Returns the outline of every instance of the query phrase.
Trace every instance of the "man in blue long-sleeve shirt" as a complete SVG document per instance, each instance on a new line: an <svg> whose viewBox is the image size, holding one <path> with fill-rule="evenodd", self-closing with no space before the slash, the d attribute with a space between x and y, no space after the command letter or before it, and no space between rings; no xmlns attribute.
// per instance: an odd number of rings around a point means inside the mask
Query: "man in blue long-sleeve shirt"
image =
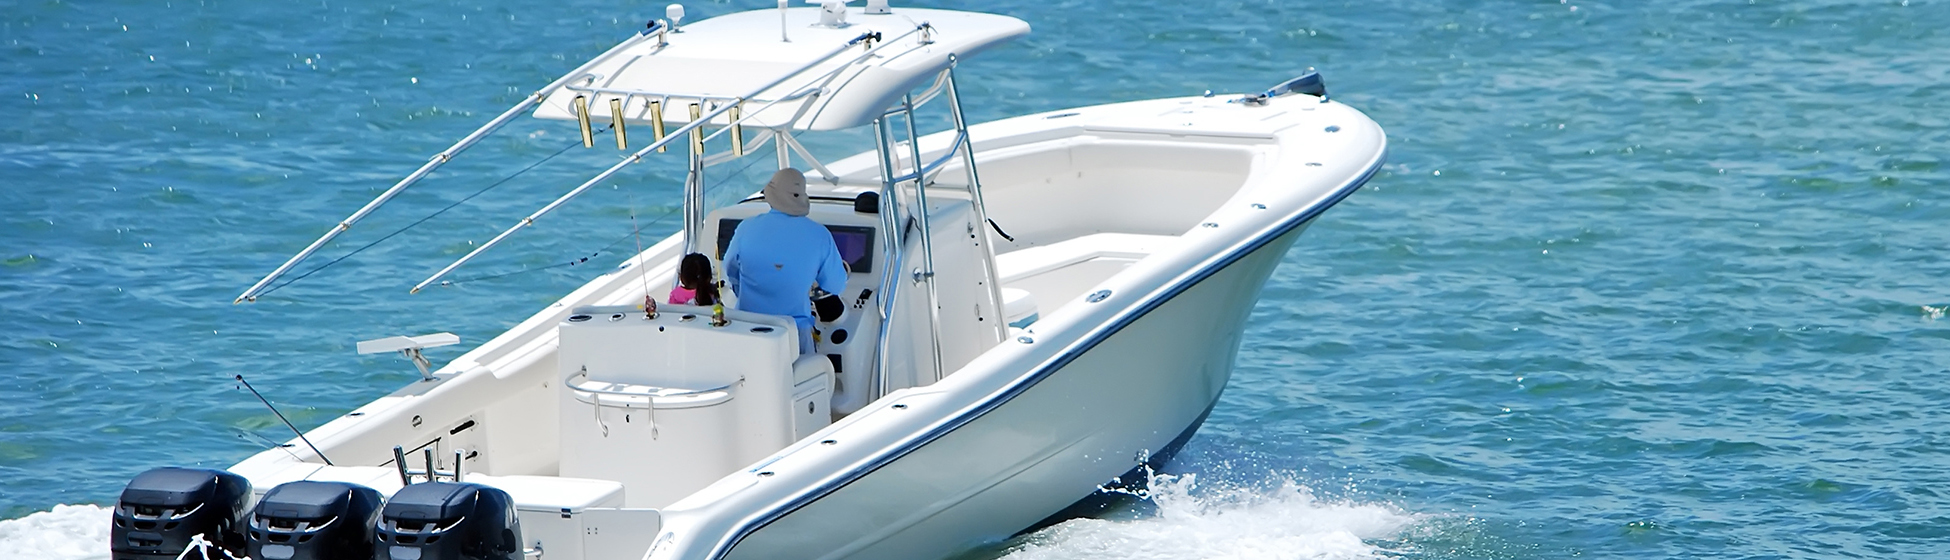
<svg viewBox="0 0 1950 560"><path fill-rule="evenodd" d="M804 173L787 167L775 173L762 192L772 211L743 221L738 225L723 257L724 270L740 310L793 317L799 333L801 355L813 352L812 332L813 318L809 293L814 286L831 293L840 293L845 285L847 269L830 232L822 225L808 218L810 202L805 192Z"/></svg>

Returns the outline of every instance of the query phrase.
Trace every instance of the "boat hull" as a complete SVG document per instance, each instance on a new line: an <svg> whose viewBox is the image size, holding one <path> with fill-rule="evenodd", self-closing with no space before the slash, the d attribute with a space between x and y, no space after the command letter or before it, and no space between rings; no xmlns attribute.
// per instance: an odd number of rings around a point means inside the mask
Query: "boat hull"
<svg viewBox="0 0 1950 560"><path fill-rule="evenodd" d="M1343 105L1307 100L1272 105L1284 113L1259 114L1234 105L1193 99L1137 102L993 124L996 136L1050 141L1083 132L1161 142L1142 114L1171 107L1179 115L1211 113L1215 126L1200 138L1162 140L1177 146L1257 145L1244 184L1176 239L1171 250L1143 258L1047 314L1024 335L990 350L933 385L897 391L809 439L734 475L663 511L665 523L648 557L653 559L862 558L941 557L1000 542L1084 499L1114 478L1136 469L1198 426L1227 384L1250 312L1274 268L1310 222L1365 184L1385 161L1385 137L1377 124ZM1077 113L1095 119L1061 130L1033 128ZM990 158L1011 149L1006 141L984 146ZM1169 160L1191 159L1190 153L1158 154ZM1086 145L1103 137L1078 137Z"/></svg>
<svg viewBox="0 0 1950 560"><path fill-rule="evenodd" d="M1123 326L1080 350L1069 362L999 406L931 442L758 529L733 546L727 558L907 558L940 557L1004 539L1091 495L1102 484L1133 470L1194 431L1215 403L1229 377L1248 315L1273 268L1303 230L1298 226L1194 283Z"/></svg>
<svg viewBox="0 0 1950 560"><path fill-rule="evenodd" d="M616 559L670 559L763 558L918 558L947 556L1004 540L1089 497L1112 479L1157 462L1193 435L1226 386L1251 312L1266 280L1309 223L1373 177L1385 155L1385 138L1378 127L1351 108L1309 99L1273 103L1266 112L1202 98L1138 102L1016 118L977 127L971 134L996 176L991 207L1042 211L1011 216L1010 224L1056 224L1009 254L1021 257L1036 249L1055 264L1002 267L1025 279L1071 263L1049 256L1058 246L1109 232L1146 240L1141 251L1091 246L1084 255L1126 255L1097 264L1116 269L1041 293L1042 317L1025 331L950 364L941 378L903 370L892 374L914 379L836 422L653 512L651 522L632 518L631 552L583 552L555 546L566 557ZM330 475L398 489L389 448L485 450L467 458L472 473L561 477L560 440L547 432L560 413L551 385L560 381L557 328L574 309L593 305L630 305L645 277L669 279L681 247L674 236L435 373L435 380L406 388L310 433L323 450L357 467L321 468L282 448L264 452L232 469L265 484ZM1092 225L1073 216L1094 194L1124 196L1124 204L1093 209L1131 219ZM862 184L873 168L860 156L833 165L848 186ZM1196 135L1171 133L1150 116L1169 108L1176 127L1212 121ZM1083 191L1072 200L1044 200L1010 194L1061 189ZM1178 171L1238 168L1239 172L1219 179ZM574 542L579 528L544 540ZM1158 185L1178 187L1182 192L1138 189ZM994 271L996 282L1011 282L1008 272Z"/></svg>

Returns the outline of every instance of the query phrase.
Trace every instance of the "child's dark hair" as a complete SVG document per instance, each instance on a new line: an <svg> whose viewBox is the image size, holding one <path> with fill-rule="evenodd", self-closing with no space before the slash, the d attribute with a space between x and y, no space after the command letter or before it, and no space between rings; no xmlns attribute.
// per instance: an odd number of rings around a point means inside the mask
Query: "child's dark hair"
<svg viewBox="0 0 1950 560"><path fill-rule="evenodd" d="M678 277L680 285L696 292L695 305L706 306L717 304L719 300L719 294L709 258L700 253L691 253L684 256L680 262Z"/></svg>

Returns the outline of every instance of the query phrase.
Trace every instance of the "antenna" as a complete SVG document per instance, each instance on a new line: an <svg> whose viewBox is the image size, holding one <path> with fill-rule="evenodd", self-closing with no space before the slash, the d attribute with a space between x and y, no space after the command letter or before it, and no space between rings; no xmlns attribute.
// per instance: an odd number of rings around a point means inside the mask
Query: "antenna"
<svg viewBox="0 0 1950 560"><path fill-rule="evenodd" d="M430 371L430 363L421 353L420 349L458 344L460 340L458 336L451 333L444 332L412 337L398 336L357 342L357 352L362 355L396 351L413 362L423 376L423 382L435 380Z"/></svg>
<svg viewBox="0 0 1950 560"><path fill-rule="evenodd" d="M780 13L781 37L782 42L790 42L787 27L787 12L790 0L778 0L777 4Z"/></svg>
<svg viewBox="0 0 1950 560"><path fill-rule="evenodd" d="M686 17L685 8L680 4L675 3L667 5L665 13L670 23L671 33L682 33L681 28L682 20Z"/></svg>
<svg viewBox="0 0 1950 560"><path fill-rule="evenodd" d="M289 428L329 466L335 466L314 444L283 415L260 393L244 379L240 373L233 377L238 381L264 404Z"/></svg>

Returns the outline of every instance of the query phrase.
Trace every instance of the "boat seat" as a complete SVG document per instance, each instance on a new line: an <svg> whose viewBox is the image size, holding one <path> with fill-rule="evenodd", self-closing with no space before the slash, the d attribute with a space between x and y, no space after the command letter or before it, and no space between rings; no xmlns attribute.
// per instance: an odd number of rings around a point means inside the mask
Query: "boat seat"
<svg viewBox="0 0 1950 560"><path fill-rule="evenodd" d="M488 485L508 492L520 511L548 512L552 513L567 511L578 512L591 507L623 507L624 486L618 482L606 480L544 476L496 476L469 473L463 475L465 482ZM397 470L392 467L360 466L329 466L310 463L294 463L268 476L252 477L253 491L259 495L283 483L303 480L316 481L344 482L370 487L389 497L403 487Z"/></svg>
<svg viewBox="0 0 1950 560"><path fill-rule="evenodd" d="M507 492L515 504L515 513L520 522L523 541L539 544L549 558L641 558L648 547L650 535L655 535L660 522L654 509L623 510L625 489L622 483L608 480L546 476L514 475L510 476L464 475L464 482L486 485ZM612 554L594 554L606 547L622 550Z"/></svg>
<svg viewBox="0 0 1950 560"><path fill-rule="evenodd" d="M323 481L352 483L372 488L389 497L403 486L396 469L391 467L363 466L328 466L305 462L291 464L266 476L251 476L252 491L260 497L273 488L284 483L298 481Z"/></svg>
<svg viewBox="0 0 1950 560"><path fill-rule="evenodd" d="M1120 233L1098 233L1077 237L1051 244L1026 248L995 256L997 272L1002 282L1006 283L1093 259L1107 257L1130 259L1140 259L1177 242L1179 238L1175 236Z"/></svg>
<svg viewBox="0 0 1950 560"><path fill-rule="evenodd" d="M465 475L463 481L495 487L509 493L519 511L560 513L578 512L594 507L621 508L624 504L624 487L622 483L608 480L546 476L515 475L511 476Z"/></svg>

